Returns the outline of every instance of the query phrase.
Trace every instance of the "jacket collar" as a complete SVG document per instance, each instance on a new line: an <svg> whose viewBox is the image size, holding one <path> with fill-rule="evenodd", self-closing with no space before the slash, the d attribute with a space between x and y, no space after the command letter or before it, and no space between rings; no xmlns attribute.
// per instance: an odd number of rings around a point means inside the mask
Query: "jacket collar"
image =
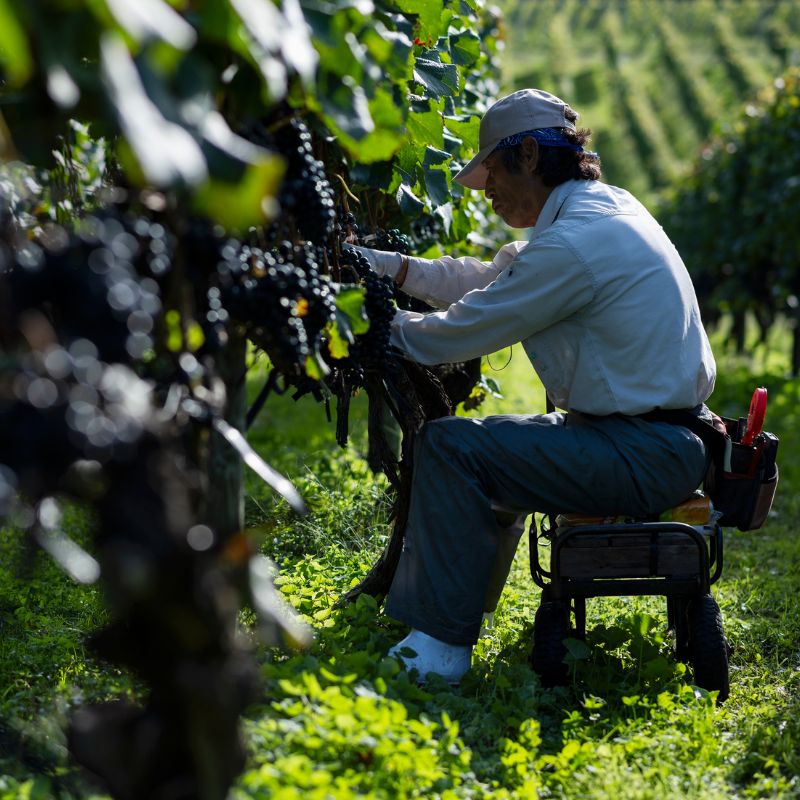
<svg viewBox="0 0 800 800"><path fill-rule="evenodd" d="M585 184L588 182L581 180L569 180L554 188L544 205L530 236L531 240L537 238L548 228L553 224L567 199L581 184Z"/></svg>

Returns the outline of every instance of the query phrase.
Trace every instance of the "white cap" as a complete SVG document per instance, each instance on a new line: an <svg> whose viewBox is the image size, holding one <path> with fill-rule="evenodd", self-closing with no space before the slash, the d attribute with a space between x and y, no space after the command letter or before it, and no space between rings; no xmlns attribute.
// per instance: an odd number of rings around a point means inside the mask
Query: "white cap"
<svg viewBox="0 0 800 800"><path fill-rule="evenodd" d="M575 131L575 124L566 118L565 111L569 106L557 97L545 91L537 89L524 89L515 92L499 100L491 106L481 120L479 136L479 151L455 177L455 181L469 188L484 190L488 172L483 163L501 141L510 135L541 128L567 128Z"/></svg>

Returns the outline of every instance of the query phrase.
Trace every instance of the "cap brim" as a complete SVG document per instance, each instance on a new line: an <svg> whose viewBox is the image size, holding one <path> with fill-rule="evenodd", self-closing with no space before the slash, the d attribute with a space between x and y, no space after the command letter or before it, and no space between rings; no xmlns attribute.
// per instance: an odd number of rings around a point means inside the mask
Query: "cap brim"
<svg viewBox="0 0 800 800"><path fill-rule="evenodd" d="M480 150L464 167L454 178L456 182L468 188L479 190L484 190L488 175L488 171L483 163L495 148L497 143L495 142Z"/></svg>

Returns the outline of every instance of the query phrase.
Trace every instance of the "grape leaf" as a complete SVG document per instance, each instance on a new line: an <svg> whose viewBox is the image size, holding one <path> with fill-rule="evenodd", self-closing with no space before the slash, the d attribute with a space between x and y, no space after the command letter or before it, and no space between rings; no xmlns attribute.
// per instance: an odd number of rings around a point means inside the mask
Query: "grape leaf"
<svg viewBox="0 0 800 800"><path fill-rule="evenodd" d="M450 54L454 64L461 66L472 66L480 56L480 40L477 34L473 31L466 31L449 37Z"/></svg>
<svg viewBox="0 0 800 800"><path fill-rule="evenodd" d="M366 291L361 287L352 286L345 288L341 288L335 299L337 312L343 314L352 332L357 335L365 333L369 327L369 322L363 311L364 302Z"/></svg>
<svg viewBox="0 0 800 800"><path fill-rule="evenodd" d="M447 22L444 18L443 0L394 0L395 5L401 12L415 14L419 17L416 32L417 38L422 42L435 42L446 28Z"/></svg>
<svg viewBox="0 0 800 800"><path fill-rule="evenodd" d="M429 96L438 98L459 93L458 76L458 68L453 64L443 64L427 59L417 58L413 70L414 80L424 86Z"/></svg>
<svg viewBox="0 0 800 800"><path fill-rule="evenodd" d="M441 150L444 146L443 133L443 118L437 110L418 113L410 113L407 119L407 129L413 142L434 147Z"/></svg>
<svg viewBox="0 0 800 800"><path fill-rule="evenodd" d="M411 217L415 217L419 215L424 208L424 203L415 196L411 188L406 184L401 184L397 191L396 198L401 211L405 215Z"/></svg>
<svg viewBox="0 0 800 800"><path fill-rule="evenodd" d="M448 130L463 141L465 147L469 150L477 152L479 149L479 138L480 118L476 116L445 116L443 122Z"/></svg>
<svg viewBox="0 0 800 800"><path fill-rule="evenodd" d="M430 147L426 147L423 166L426 190L435 208L451 201L451 180L449 170L444 166L451 158L450 154Z"/></svg>

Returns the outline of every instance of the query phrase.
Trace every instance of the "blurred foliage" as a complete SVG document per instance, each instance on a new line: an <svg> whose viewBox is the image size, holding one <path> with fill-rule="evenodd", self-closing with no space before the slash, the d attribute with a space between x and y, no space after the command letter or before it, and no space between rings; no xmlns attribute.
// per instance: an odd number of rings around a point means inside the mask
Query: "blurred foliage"
<svg viewBox="0 0 800 800"><path fill-rule="evenodd" d="M78 581L102 580L109 621L91 643L92 652L138 675L151 694L132 704L100 698L68 710L67 748L119 799L175 795L221 800L244 763L237 722L259 683L247 640L233 635L240 605L247 604L262 622L262 642L301 642L305 635L272 586L272 570L241 531L241 459L298 511L303 505L290 483L268 466L244 439L245 337L265 352L287 383L322 400L323 352L335 323L341 352L359 331L361 293L343 293L338 306L338 217L351 197L371 226L424 221L426 247L442 241L469 248L468 234L483 221L479 207L451 182L455 169L476 150L479 116L496 94L497 19L482 0L342 0L0 0L0 473L0 517L23 530ZM53 494L83 498L99 515L88 552L62 533ZM19 725L0 730L23 753L28 752ZM48 781L21 788L35 797L50 790Z"/></svg>
<svg viewBox="0 0 800 800"><path fill-rule="evenodd" d="M690 174L665 202L660 217L679 249L693 277L706 321L714 323L727 313L733 317L732 335L741 351L745 344L745 312L752 311L763 340L782 314L790 318L795 334L792 362L793 372L800 370L800 346L798 324L800 317L800 235L795 218L800 195L800 172L797 155L800 144L800 70L794 68L776 80L731 123L721 127L719 134L704 147Z"/></svg>
<svg viewBox="0 0 800 800"><path fill-rule="evenodd" d="M611 183L629 189L649 206L687 167L700 147L713 135L716 126L734 113L777 75L800 62L800 5L794 0L691 0L535 0L525 3L503 2L507 47L503 62L503 80L511 88L536 85L560 95L581 113L581 123L597 132L593 148L600 153L605 178Z"/></svg>
<svg viewBox="0 0 800 800"><path fill-rule="evenodd" d="M104 0L82 3L3 1L0 7L0 63L4 76L0 97L0 158L52 167L52 154L72 118L89 125L93 136L111 141L129 183L181 191L203 210L230 226L244 227L277 211L264 197L274 196L280 175L273 155L241 134L256 120L273 124L292 110L314 119L316 142L334 145L326 163L358 190L368 190L371 216L416 217L425 212L436 216L447 241L464 241L471 228L461 190L452 184L452 174L477 146L478 116L496 94L497 18L483 0L439 0L423 3L412 0L354 0L350 2L243 0L198 0L191 2Z"/></svg>

